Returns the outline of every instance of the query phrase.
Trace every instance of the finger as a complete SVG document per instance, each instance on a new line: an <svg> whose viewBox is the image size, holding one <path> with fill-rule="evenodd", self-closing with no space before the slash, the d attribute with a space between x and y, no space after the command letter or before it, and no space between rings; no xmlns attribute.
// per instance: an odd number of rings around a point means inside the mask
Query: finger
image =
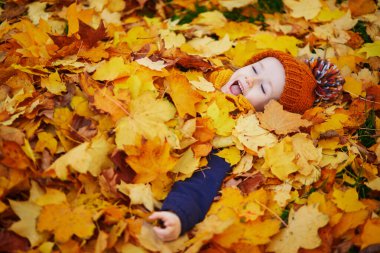
<svg viewBox="0 0 380 253"><path fill-rule="evenodd" d="M174 238L173 234L171 229L165 228L153 227L153 229L157 236L158 237L162 240L164 241L173 240Z"/></svg>
<svg viewBox="0 0 380 253"><path fill-rule="evenodd" d="M153 220L155 220L160 219L165 220L165 215L164 217L163 213L159 212L154 212L153 214L148 217L148 219Z"/></svg>

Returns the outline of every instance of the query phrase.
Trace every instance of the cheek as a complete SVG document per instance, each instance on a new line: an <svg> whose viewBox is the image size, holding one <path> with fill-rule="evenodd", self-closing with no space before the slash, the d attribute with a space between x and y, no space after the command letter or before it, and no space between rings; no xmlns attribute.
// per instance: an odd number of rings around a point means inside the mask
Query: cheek
<svg viewBox="0 0 380 253"><path fill-rule="evenodd" d="M254 106L256 110L262 110L267 103L269 99L263 94L259 91L255 90L251 90L251 92L250 92L245 96L250 103Z"/></svg>

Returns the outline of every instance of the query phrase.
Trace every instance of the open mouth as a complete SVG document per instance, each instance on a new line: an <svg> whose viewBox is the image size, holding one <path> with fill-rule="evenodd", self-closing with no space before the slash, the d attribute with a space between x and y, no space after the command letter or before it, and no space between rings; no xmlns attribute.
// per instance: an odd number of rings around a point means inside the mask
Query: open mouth
<svg viewBox="0 0 380 253"><path fill-rule="evenodd" d="M240 84L238 80L237 80L235 81L234 81L230 87L230 90L232 94L237 95L238 95L243 93L243 88Z"/></svg>

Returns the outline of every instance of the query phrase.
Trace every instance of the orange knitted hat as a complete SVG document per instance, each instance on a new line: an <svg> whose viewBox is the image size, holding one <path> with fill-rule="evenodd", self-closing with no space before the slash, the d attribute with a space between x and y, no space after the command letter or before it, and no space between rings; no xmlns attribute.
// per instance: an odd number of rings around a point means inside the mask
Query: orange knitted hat
<svg viewBox="0 0 380 253"><path fill-rule="evenodd" d="M278 59L282 64L284 68L285 72L285 83L284 90L279 100L279 101L283 106L285 110L292 112L299 113L303 113L308 109L312 107L315 100L315 95L314 90L317 86L317 82L310 69L306 64L298 60L289 54L279 51L273 50L269 50L260 53L254 56L248 61L246 65L252 64L264 58L269 57L274 57Z"/></svg>

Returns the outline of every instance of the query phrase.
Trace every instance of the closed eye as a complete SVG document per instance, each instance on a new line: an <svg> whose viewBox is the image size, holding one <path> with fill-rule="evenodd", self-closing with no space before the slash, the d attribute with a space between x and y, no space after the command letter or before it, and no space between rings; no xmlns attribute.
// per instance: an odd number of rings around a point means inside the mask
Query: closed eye
<svg viewBox="0 0 380 253"><path fill-rule="evenodd" d="M266 94L265 89L264 90L263 84L259 85L261 86L261 89L264 94Z"/></svg>
<svg viewBox="0 0 380 253"><path fill-rule="evenodd" d="M252 68L255 74L257 75L258 74L257 71L253 65Z"/></svg>

